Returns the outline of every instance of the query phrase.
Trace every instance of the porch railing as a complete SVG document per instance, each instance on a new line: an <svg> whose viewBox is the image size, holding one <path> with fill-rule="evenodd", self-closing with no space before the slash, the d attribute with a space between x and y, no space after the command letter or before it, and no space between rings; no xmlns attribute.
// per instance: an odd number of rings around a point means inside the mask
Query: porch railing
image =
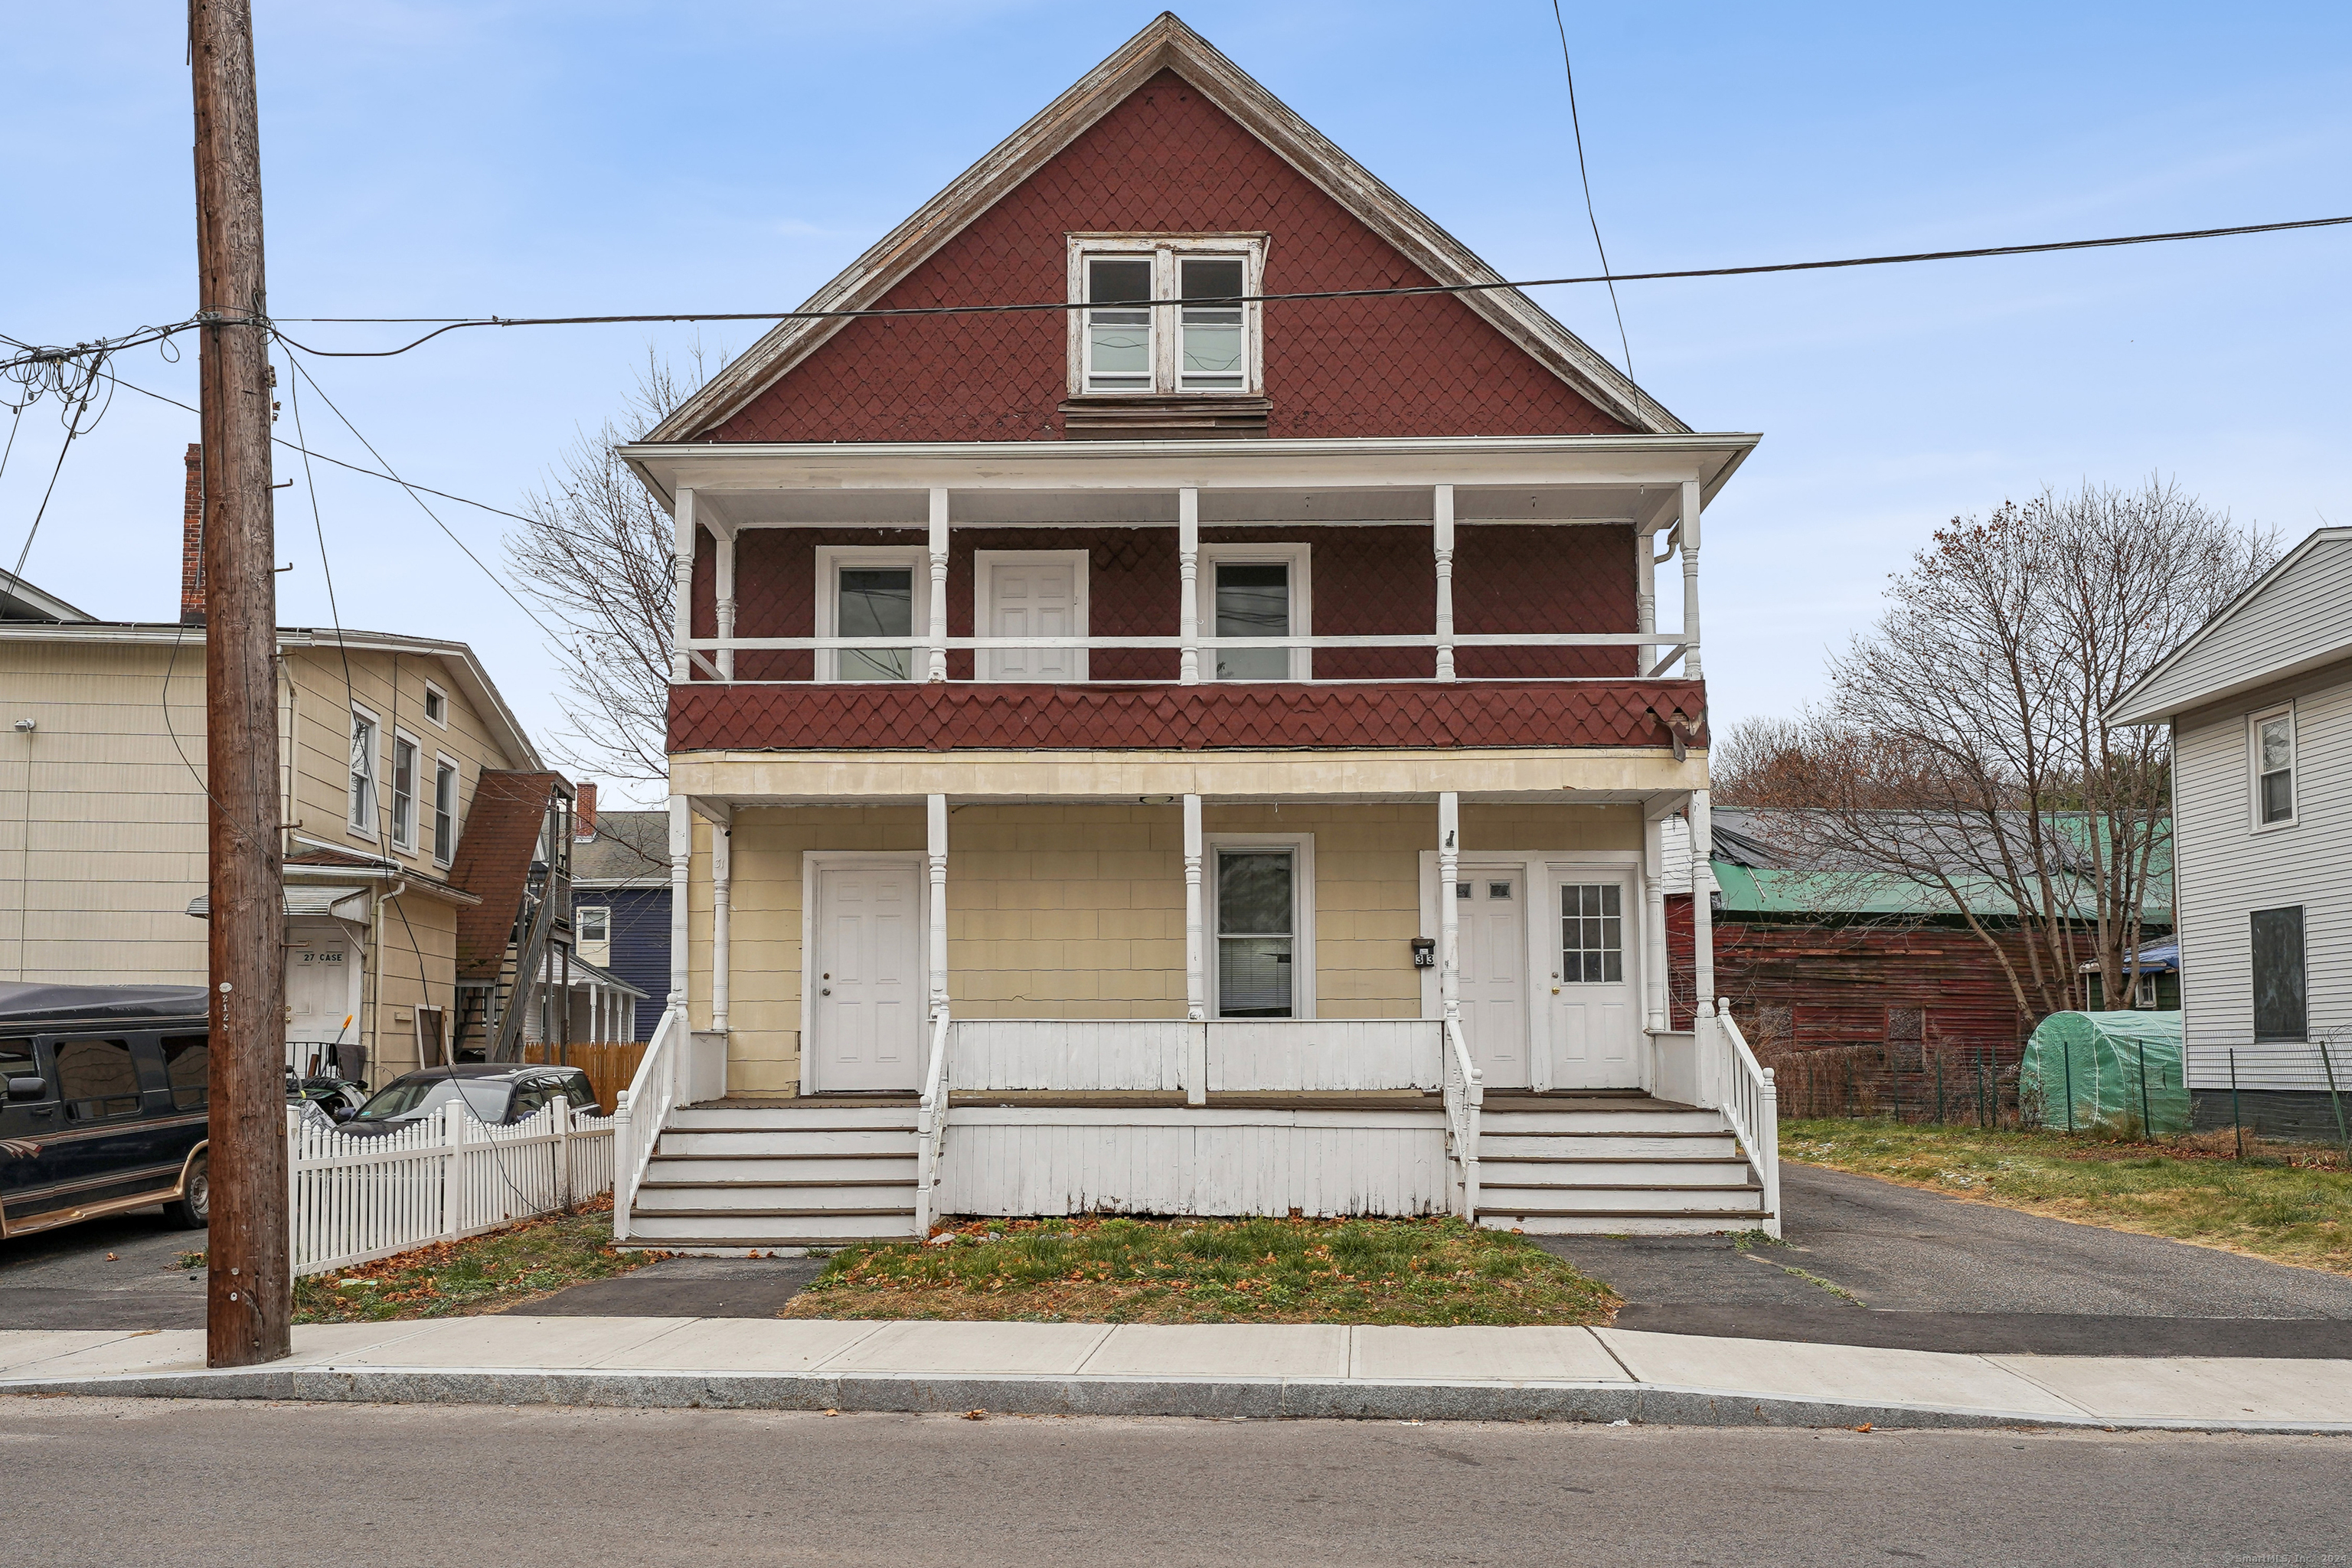
<svg viewBox="0 0 2352 1568"><path fill-rule="evenodd" d="M953 1026L949 1013L943 1009L936 1014L918 1110L918 1157L916 1188L916 1231L919 1237L928 1239L938 1208L939 1168L946 1127L950 1047Z"/></svg>
<svg viewBox="0 0 2352 1568"><path fill-rule="evenodd" d="M680 1080L687 1069L688 1016L683 1005L674 1003L666 1012L645 1052L628 1089L617 1096L614 1121L614 1237L616 1241L628 1238L631 1204L670 1112L678 1101Z"/></svg>
<svg viewBox="0 0 2352 1568"><path fill-rule="evenodd" d="M1779 1116L1773 1071L1760 1065L1731 1015L1728 999L1721 999L1711 1016L1703 1010L1695 1022L1704 1076L1717 1107L1730 1123L1762 1186L1762 1207L1769 1215L1762 1228L1777 1238L1781 1233L1777 1140Z"/></svg>
<svg viewBox="0 0 2352 1568"><path fill-rule="evenodd" d="M1329 1020L962 1020L956 1022L947 1082L958 1091L1037 1090L1183 1093L1195 1104L1211 1093L1355 1093L1439 1089L1444 1075L1442 1026L1431 1019Z"/></svg>
<svg viewBox="0 0 2352 1568"><path fill-rule="evenodd" d="M1479 1183L1478 1158L1479 1121L1483 1100L1483 1080L1458 1020L1448 1019L1444 1024L1444 1090L1449 1157L1456 1163L1460 1186L1459 1215L1466 1223L1476 1224Z"/></svg>

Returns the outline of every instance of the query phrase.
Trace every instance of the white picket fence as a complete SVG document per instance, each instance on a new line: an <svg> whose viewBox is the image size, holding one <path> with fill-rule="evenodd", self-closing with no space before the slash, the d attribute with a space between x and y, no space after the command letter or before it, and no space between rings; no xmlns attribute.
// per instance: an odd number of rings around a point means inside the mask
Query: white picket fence
<svg viewBox="0 0 2352 1568"><path fill-rule="evenodd" d="M299 1275L320 1273L433 1243L463 1237L562 1208L611 1189L613 1180L614 1120L573 1114L561 1100L511 1127L486 1125L458 1103L401 1131L373 1137L354 1137L315 1118L289 1110L290 1221L294 1271Z"/></svg>

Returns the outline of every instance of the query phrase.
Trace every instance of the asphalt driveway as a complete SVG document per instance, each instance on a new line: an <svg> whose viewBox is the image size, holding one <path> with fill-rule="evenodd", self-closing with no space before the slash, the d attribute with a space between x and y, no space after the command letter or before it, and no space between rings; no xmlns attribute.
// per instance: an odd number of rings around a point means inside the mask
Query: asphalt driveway
<svg viewBox="0 0 2352 1568"><path fill-rule="evenodd" d="M2352 1279L2167 1240L2055 1220L1811 1165L1782 1163L1784 1245L1759 1245L1721 1237L1635 1238L1541 1237L1538 1244L1609 1283L1628 1301L1617 1322L1631 1329L1974 1352L2352 1357Z"/></svg>

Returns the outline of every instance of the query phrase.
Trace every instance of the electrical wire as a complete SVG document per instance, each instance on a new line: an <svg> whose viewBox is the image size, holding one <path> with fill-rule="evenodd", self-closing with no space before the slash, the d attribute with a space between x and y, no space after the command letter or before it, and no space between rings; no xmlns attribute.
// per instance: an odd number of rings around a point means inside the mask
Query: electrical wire
<svg viewBox="0 0 2352 1568"><path fill-rule="evenodd" d="M1260 304L1338 300L1451 295L1570 285L1737 277L2063 252L2234 237L2352 225L2352 215L2261 224L2082 239L1806 261L1458 283L1237 295L1188 301L1192 304ZM445 324L398 348L373 351L331 351L310 347L277 331L278 339L294 349L319 357L387 357L409 352L446 332L467 328L753 321L841 321L1072 311L1087 308L1083 301L1054 300L1024 303L721 312L665 312L548 317L412 318L364 317L272 319L276 329L289 321L342 324Z"/></svg>
<svg viewBox="0 0 2352 1568"><path fill-rule="evenodd" d="M1603 274L1612 270L1598 226L1580 131L1571 59L1559 0L1551 0L1566 76L1572 130L1583 194L1589 219ZM1608 283L1608 290L1620 332L1629 382L1634 378L1628 336L1613 278Z"/></svg>

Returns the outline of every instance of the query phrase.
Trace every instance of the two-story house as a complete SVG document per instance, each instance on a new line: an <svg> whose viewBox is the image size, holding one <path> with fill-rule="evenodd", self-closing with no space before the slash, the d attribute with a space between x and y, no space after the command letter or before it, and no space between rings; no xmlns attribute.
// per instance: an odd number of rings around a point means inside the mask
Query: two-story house
<svg viewBox="0 0 2352 1568"><path fill-rule="evenodd" d="M670 1005L631 1100L620 1226L650 1245L768 1246L919 1231L936 1213L1459 1213L1524 1228L1706 1230L1772 1226L1769 1117L1752 1124L1769 1088L1705 1006L1693 1032L1667 1026L1659 823L1689 811L1705 843L1706 718L1698 614L1702 512L1759 438L1694 431L1173 16L1164 14L854 263L624 456L676 521L677 607L669 731L675 930ZM1656 625L1655 572L1679 575L1680 625Z"/></svg>
<svg viewBox="0 0 2352 1568"><path fill-rule="evenodd" d="M459 641L345 628L281 626L277 633L281 836L287 952L285 1030L290 1068L338 1065L376 1085L414 1068L492 1048L542 1010L527 985L514 1006L522 950L571 940L563 904L542 896L562 861L546 847L569 831L571 785L547 769L474 651ZM0 977L69 984L200 984L206 979L206 734L201 451L186 449L180 614L173 621L105 620L0 574L0 691L6 702L0 755Z"/></svg>

